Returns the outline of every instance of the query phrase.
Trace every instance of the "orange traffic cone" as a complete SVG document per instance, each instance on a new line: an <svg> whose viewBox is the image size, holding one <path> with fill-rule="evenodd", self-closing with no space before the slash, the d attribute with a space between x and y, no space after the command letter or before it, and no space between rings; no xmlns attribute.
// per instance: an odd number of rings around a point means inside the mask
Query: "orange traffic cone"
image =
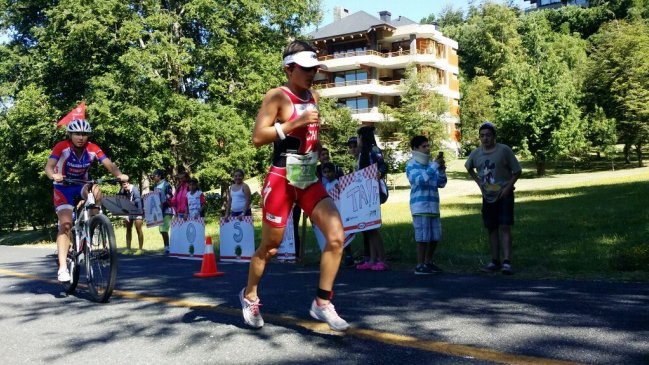
<svg viewBox="0 0 649 365"><path fill-rule="evenodd" d="M194 273L192 276L202 278L206 277L223 276L225 272L218 272L215 258L214 253L212 246L212 241L210 235L206 239L206 243L203 255L201 270L199 273Z"/></svg>

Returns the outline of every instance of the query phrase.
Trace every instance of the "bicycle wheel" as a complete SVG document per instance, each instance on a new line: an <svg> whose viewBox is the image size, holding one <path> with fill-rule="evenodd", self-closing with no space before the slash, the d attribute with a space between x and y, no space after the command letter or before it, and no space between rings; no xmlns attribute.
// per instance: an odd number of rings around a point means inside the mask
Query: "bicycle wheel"
<svg viewBox="0 0 649 365"><path fill-rule="evenodd" d="M101 302L107 302L111 295L115 284L117 271L117 252L114 231L110 220L105 216L100 214L91 218L89 223L90 227L90 242L86 243L85 251L86 271L88 282L89 291L94 301Z"/></svg>
<svg viewBox="0 0 649 365"><path fill-rule="evenodd" d="M73 241L70 246L66 260L68 269L71 277L71 282L63 283L64 289L66 294L74 294L79 281L80 271L80 263L79 256L74 248L76 247L74 241Z"/></svg>

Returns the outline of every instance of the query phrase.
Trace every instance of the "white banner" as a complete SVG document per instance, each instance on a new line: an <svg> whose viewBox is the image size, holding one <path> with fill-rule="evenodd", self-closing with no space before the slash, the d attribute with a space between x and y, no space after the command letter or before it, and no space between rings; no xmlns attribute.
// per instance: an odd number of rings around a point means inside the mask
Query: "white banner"
<svg viewBox="0 0 649 365"><path fill-rule="evenodd" d="M123 216L143 216L143 209L139 208L126 196L120 195L116 195L106 196L104 195L101 202L102 206L114 215Z"/></svg>
<svg viewBox="0 0 649 365"><path fill-rule="evenodd" d="M294 231L293 222L293 210L291 209L288 216L287 222L284 233L283 239L278 249L276 256L275 256L278 261L295 263L296 259L296 251ZM296 223L299 225L299 222Z"/></svg>
<svg viewBox="0 0 649 365"><path fill-rule="evenodd" d="M184 219L176 218L171 222L170 241L170 249L169 256L186 259L202 259L205 247L205 224L203 218Z"/></svg>
<svg viewBox="0 0 649 365"><path fill-rule="evenodd" d="M148 193L143 196L144 206L144 217L146 224L148 228L163 225L163 213L161 207L160 191L154 191L149 193Z"/></svg>
<svg viewBox="0 0 649 365"><path fill-rule="evenodd" d="M220 223L220 260L232 262L249 262L255 250L254 241L254 230L252 216L239 216L235 217L221 218Z"/></svg>
<svg viewBox="0 0 649 365"><path fill-rule="evenodd" d="M332 196L341 216L346 235L353 233L379 228L381 225L381 210L379 192L379 183L377 177L378 170L375 163L365 168L350 174L342 176L339 180L339 186L328 193Z"/></svg>

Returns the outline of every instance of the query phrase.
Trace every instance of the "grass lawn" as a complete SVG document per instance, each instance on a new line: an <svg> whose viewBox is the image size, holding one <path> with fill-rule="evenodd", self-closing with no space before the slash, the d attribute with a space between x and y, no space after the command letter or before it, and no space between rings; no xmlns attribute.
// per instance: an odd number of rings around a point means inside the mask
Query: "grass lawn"
<svg viewBox="0 0 649 365"><path fill-rule="evenodd" d="M513 228L513 265L518 277L604 279L649 281L649 167L612 171L608 170L583 173L550 175L540 178L523 178L517 183L515 213L516 222ZM481 202L476 185L467 179L463 167L464 159L449 163L449 181L447 187L440 190L443 237L436 254L436 262L448 272L473 273L490 260L486 231L482 226L480 211ZM400 188L393 190L387 203L382 206L383 226L381 230L385 243L389 263L396 269L413 269L416 255L408 201L409 193L405 179L402 175L393 175L392 184ZM14 244L38 242L51 244L50 237L36 237L34 233L20 232L0 236L0 244ZM308 227L305 264L315 264L320 256L315 237ZM145 251L158 251L162 249L161 237L156 228L145 229ZM218 253L218 223L213 219L206 226L207 234L212 236ZM115 228L119 247L124 248L125 229L118 223ZM355 255L362 255L362 238L358 236L352 244ZM260 210L255 210L257 244L260 236ZM533 176L532 165L525 165L524 177Z"/></svg>

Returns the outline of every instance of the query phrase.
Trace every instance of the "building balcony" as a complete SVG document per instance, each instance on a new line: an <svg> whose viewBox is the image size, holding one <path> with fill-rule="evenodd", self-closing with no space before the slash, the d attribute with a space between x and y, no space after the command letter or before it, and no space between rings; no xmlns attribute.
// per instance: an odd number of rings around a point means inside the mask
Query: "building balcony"
<svg viewBox="0 0 649 365"><path fill-rule="evenodd" d="M374 79L367 79L363 80L347 81L341 82L320 84L312 85L321 97L334 98L343 98L358 97L364 95L391 96L399 96L403 94L405 90L401 86L404 80L400 79L401 80L382 81ZM455 99L459 99L460 95L459 91L451 89L446 85L432 85L431 83L430 87L443 96Z"/></svg>
<svg viewBox="0 0 649 365"><path fill-rule="evenodd" d="M399 87L403 80L381 81L374 79L366 79L362 80L348 81L314 85L313 88L316 89L321 97L340 98L356 97L365 94L384 96L397 96L402 94L403 92Z"/></svg>
<svg viewBox="0 0 649 365"><path fill-rule="evenodd" d="M451 64L445 59L437 57L434 53L412 53L408 50L384 53L371 50L365 50L361 51L353 51L331 55L322 56L318 58L327 68L327 72L334 72L358 69L362 66L384 69L402 69L412 63L425 66L431 66L457 74L459 71L458 67Z"/></svg>

